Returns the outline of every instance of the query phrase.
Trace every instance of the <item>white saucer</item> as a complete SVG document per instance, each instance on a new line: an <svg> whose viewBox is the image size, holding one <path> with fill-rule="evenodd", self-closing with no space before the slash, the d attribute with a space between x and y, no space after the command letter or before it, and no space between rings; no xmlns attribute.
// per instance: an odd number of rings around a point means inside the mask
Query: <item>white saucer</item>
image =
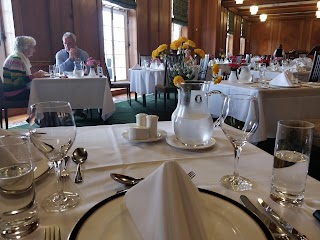
<svg viewBox="0 0 320 240"><path fill-rule="evenodd" d="M239 80L238 82L241 84L253 84L255 82L246 81L240 80L242 81Z"/></svg>
<svg viewBox="0 0 320 240"><path fill-rule="evenodd" d="M273 85L269 83L269 86L272 88L298 88L302 86L299 84L294 84L291 86L283 86Z"/></svg>
<svg viewBox="0 0 320 240"><path fill-rule="evenodd" d="M208 142L208 143L198 146L187 146L179 141L176 137L175 135L171 135L166 138L166 142L170 145L177 148L191 150L197 150L209 148L213 146L216 142L216 140L212 137Z"/></svg>
<svg viewBox="0 0 320 240"><path fill-rule="evenodd" d="M143 140L134 140L130 139L129 140L128 131L126 131L122 133L122 137L126 139L128 141L134 143L142 143L153 142L158 141L166 137L167 136L167 132L163 130L160 130L160 128L157 132L157 137L155 138L150 138Z"/></svg>

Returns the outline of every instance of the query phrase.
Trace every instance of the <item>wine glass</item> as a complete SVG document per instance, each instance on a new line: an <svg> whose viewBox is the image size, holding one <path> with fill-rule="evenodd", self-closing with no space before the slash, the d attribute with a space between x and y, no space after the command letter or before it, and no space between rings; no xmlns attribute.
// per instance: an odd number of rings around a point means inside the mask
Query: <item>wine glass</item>
<svg viewBox="0 0 320 240"><path fill-rule="evenodd" d="M42 203L42 207L48 212L62 212L74 207L79 203L80 199L79 194L63 190L65 183L63 182L68 179L63 179L60 175L63 168L61 163L63 158L74 142L76 134L76 128L74 118L70 104L68 102L56 101L51 101L47 102L43 102L35 104L31 106L31 112L29 118L29 132L32 143L53 163L57 179L57 191L45 199Z"/></svg>
<svg viewBox="0 0 320 240"><path fill-rule="evenodd" d="M260 63L259 66L259 73L260 79L262 84L261 87L267 87L266 81L265 77L266 65L265 63Z"/></svg>
<svg viewBox="0 0 320 240"><path fill-rule="evenodd" d="M234 171L233 175L223 176L220 180L221 184L228 189L235 191L240 191L251 190L252 184L250 180L239 175L238 166L240 155L243 147L247 142L248 140L256 130L258 126L259 120L258 99L254 96L239 94L235 94L233 95L229 95L225 97L221 112L220 120L220 124L221 128L234 147L234 154L235 158L234 163Z"/></svg>

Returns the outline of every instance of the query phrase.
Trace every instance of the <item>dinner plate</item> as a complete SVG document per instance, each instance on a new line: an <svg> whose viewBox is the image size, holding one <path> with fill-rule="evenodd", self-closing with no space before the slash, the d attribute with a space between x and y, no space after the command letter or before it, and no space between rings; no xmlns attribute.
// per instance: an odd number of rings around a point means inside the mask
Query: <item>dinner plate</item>
<svg viewBox="0 0 320 240"><path fill-rule="evenodd" d="M167 136L167 132L163 130L160 130L160 128L157 132L157 137L153 138L149 138L144 140L135 140L129 139L129 135L128 131L126 131L122 133L122 137L126 139L128 141L134 143L142 143L153 142L158 141L166 137Z"/></svg>
<svg viewBox="0 0 320 240"><path fill-rule="evenodd" d="M187 146L177 139L175 135L171 135L166 138L166 142L170 145L177 148L191 150L197 150L209 148L213 146L216 142L216 140L212 137L208 142L208 143L198 146Z"/></svg>
<svg viewBox="0 0 320 240"><path fill-rule="evenodd" d="M201 198L203 201L203 212L205 212L204 221L205 228L209 239L226 239L230 240L237 239L244 239L248 240L259 239L273 239L271 234L261 220L239 203L220 194L199 188ZM128 239L135 240L142 239L126 207L123 195L126 193L119 193L108 198L97 204L88 211L84 215L76 224L69 236L69 240L100 239Z"/></svg>
<svg viewBox="0 0 320 240"><path fill-rule="evenodd" d="M299 84L294 84L291 86L281 86L273 85L269 83L269 87L276 88L298 88L302 86Z"/></svg>
<svg viewBox="0 0 320 240"><path fill-rule="evenodd" d="M44 160L40 160L33 163L34 167L34 177L35 181L37 181L41 179L49 172L50 168L50 166L48 160L42 159Z"/></svg>
<svg viewBox="0 0 320 240"><path fill-rule="evenodd" d="M253 84L255 82L245 81L237 81L241 84Z"/></svg>

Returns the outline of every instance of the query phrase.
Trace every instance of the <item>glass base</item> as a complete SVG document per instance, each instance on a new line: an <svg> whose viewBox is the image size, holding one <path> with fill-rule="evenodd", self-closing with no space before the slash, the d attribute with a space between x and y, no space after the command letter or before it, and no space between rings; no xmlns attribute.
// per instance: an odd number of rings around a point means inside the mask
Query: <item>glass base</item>
<svg viewBox="0 0 320 240"><path fill-rule="evenodd" d="M41 205L43 205L42 206L46 212L61 212L66 211L74 207L80 202L80 198L78 194L76 193L68 192L64 192L60 195L57 193L55 193L45 199L44 200Z"/></svg>
<svg viewBox="0 0 320 240"><path fill-rule="evenodd" d="M225 175L227 176L223 176L220 180L220 183L226 188L235 191L244 191L251 190L252 188L252 184L250 180L246 178L239 176L237 177L233 175Z"/></svg>

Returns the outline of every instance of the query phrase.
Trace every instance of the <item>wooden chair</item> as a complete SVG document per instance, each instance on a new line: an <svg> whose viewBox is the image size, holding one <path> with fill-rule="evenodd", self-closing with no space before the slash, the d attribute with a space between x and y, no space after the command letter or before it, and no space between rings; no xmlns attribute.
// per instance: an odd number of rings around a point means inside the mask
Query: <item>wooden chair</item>
<svg viewBox="0 0 320 240"><path fill-rule="evenodd" d="M125 88L126 90L127 98L127 102L128 100L130 107L131 105L131 98L130 85L130 81L111 81L111 79L108 70L106 73L107 78L109 83L110 89L115 88Z"/></svg>
<svg viewBox="0 0 320 240"><path fill-rule="evenodd" d="M313 63L312 66L309 77L309 82L318 82L320 79L320 51L316 51L314 55Z"/></svg>
<svg viewBox="0 0 320 240"><path fill-rule="evenodd" d="M169 80L172 79L171 73L170 70L170 63L167 59L167 61L165 61L165 73L164 84L162 85L156 85L155 88L155 105L157 108L157 104L158 92L162 92L163 93L164 101L164 109L166 109L166 100L169 99L169 94L171 93L175 93L175 99L177 102L177 89L175 86L171 85L169 85ZM177 63L179 60L179 55L169 55L170 60L171 58L171 63Z"/></svg>
<svg viewBox="0 0 320 240"><path fill-rule="evenodd" d="M7 100L5 96L4 97L3 86L3 82L0 76L0 110L1 128L3 128L2 118L3 120L2 111L3 110L4 110L4 114L5 122L6 129L8 129L8 109L17 108L28 108L28 104L29 100L21 100L17 101Z"/></svg>
<svg viewBox="0 0 320 240"><path fill-rule="evenodd" d="M208 67L209 59L209 54L205 54L205 55L204 59L201 59L200 62L198 75L197 80L205 80L206 78L207 71Z"/></svg>

